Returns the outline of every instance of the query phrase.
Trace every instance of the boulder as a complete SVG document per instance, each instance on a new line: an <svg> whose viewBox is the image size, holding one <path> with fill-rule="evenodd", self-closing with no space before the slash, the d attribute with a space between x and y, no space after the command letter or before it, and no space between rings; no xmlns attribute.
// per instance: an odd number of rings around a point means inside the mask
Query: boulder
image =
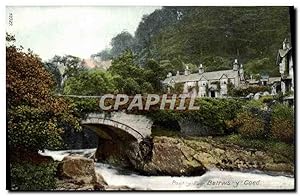
<svg viewBox="0 0 300 196"><path fill-rule="evenodd" d="M166 137L162 137L158 139L160 140L155 140L153 144L153 150L152 159L148 162L143 165L143 171L153 175L160 175L183 176L188 176L201 175L205 173L206 169L204 165L192 156L197 153L191 148L186 146L182 142L177 139L170 138Z"/></svg>
<svg viewBox="0 0 300 196"><path fill-rule="evenodd" d="M188 139L164 137L155 137L153 141L153 153L151 161L145 164L143 170L150 174L158 175L160 174L177 176L184 175L201 175L206 171L215 170L244 171L259 170L267 172L284 172L288 174L294 174L294 167L290 162L284 159L284 156L278 155L276 160L274 154L259 150L247 148L243 148L239 146L221 142L218 142L213 139L206 138Z"/></svg>
<svg viewBox="0 0 300 196"><path fill-rule="evenodd" d="M127 186L114 186L113 185L105 187L105 190L110 191L130 191L134 190L134 189Z"/></svg>
<svg viewBox="0 0 300 196"><path fill-rule="evenodd" d="M61 179L71 180L75 182L80 182L83 184L106 184L106 183L103 178L100 174L96 174L95 169L95 164L93 160L80 156L67 156L59 163L58 170L58 177Z"/></svg>
<svg viewBox="0 0 300 196"><path fill-rule="evenodd" d="M248 99L252 99L254 96L254 94L252 93L249 94L245 97Z"/></svg>
<svg viewBox="0 0 300 196"><path fill-rule="evenodd" d="M259 92L258 92L254 95L253 99L256 100L257 100L261 97L261 93Z"/></svg>
<svg viewBox="0 0 300 196"><path fill-rule="evenodd" d="M182 176L199 176L210 170L248 171L255 170L253 171L260 170L268 172L284 171L287 173L294 173L294 168L290 161L284 159L284 154L276 156L273 153L256 149L252 149L243 147L212 138L206 137L190 137L184 138L160 136L156 136L150 140L139 143L134 143L118 144L118 146L111 142L100 142L101 146L97 148L98 154L97 158L111 164L118 163L119 167L123 165L119 163L125 163L126 167L139 171L147 175L159 175ZM274 160L277 156L281 159L279 160Z"/></svg>
<svg viewBox="0 0 300 196"><path fill-rule="evenodd" d="M102 175L98 173L96 173L96 184L99 185L107 185L107 184Z"/></svg>
<svg viewBox="0 0 300 196"><path fill-rule="evenodd" d="M77 190L82 191L90 191L105 190L106 185L96 184L86 184L70 180L57 180L56 184L57 186L55 190L62 191L73 191Z"/></svg>

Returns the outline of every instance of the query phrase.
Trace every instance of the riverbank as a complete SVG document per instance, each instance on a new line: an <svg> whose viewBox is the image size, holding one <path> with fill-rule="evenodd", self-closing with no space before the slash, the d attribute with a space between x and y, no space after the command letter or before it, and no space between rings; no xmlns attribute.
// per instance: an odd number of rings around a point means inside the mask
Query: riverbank
<svg viewBox="0 0 300 196"><path fill-rule="evenodd" d="M227 151L230 153L219 157L217 152L217 159L225 158L224 163L226 159L231 159L236 156L230 157L233 152L241 153L240 157L250 164L248 168L251 170L251 168L260 170L267 173L277 173L290 175L294 175L295 149L295 145L283 142L274 140L262 139L249 139L245 138L238 134L233 134L229 135L200 137L194 136L186 136L179 132L166 130L162 129L152 130L152 134L154 138L162 138L166 137L169 138L173 138L179 141L182 141L185 145L190 147L194 150L214 154L214 148L216 151L220 150L225 152ZM233 164L233 169L227 164L228 167L221 163L219 164L225 166L218 169L233 170L240 170ZM255 168L255 162L262 165ZM254 165L251 167L251 159ZM247 169L247 167L242 167L243 170Z"/></svg>
<svg viewBox="0 0 300 196"><path fill-rule="evenodd" d="M128 170L117 166L105 163L95 163L95 169L96 173L101 176L107 184L98 187L93 185L76 183L64 180L57 180L57 190L168 190L207 190L224 189L228 190L245 189L294 189L294 179L293 150L292 146L282 144L257 141L247 142L235 135L224 137L182 137L177 135L169 136L159 136L155 135L153 139L153 150L151 160L141 168L143 171L139 172L134 168ZM58 161L62 161L65 156L79 156L92 158L96 149L81 149L79 150L55 151L44 151L43 155L50 156ZM192 173L193 175L169 175L166 173L186 172L185 169L192 171L202 171L199 173Z"/></svg>
<svg viewBox="0 0 300 196"><path fill-rule="evenodd" d="M165 176L148 176L142 175L133 171L103 163L95 163L95 170L97 175L101 175L105 181L101 187L69 180L57 180L57 186L56 190L61 191L99 191L106 190L110 191L119 190L123 191L134 190L256 190L267 189L272 190L274 189L289 190L294 188L294 178L291 176L285 176L277 174L275 175L270 175L262 173L253 172L223 171L218 170L206 172L204 175L198 176L183 176L179 177ZM49 154L53 157L60 158L71 155L72 156L81 156L83 157L88 155L96 149L81 149L83 150L53 151L46 151L44 155Z"/></svg>

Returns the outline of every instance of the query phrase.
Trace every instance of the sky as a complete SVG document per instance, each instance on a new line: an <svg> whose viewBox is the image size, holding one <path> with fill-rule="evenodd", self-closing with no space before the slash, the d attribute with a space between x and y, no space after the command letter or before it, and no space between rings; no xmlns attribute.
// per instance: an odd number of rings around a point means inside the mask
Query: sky
<svg viewBox="0 0 300 196"><path fill-rule="evenodd" d="M119 33L125 30L133 35L143 15L152 13L156 9L161 8L156 6L140 7L129 6L117 7L102 6L86 7L66 7L62 6L56 7L52 6L37 7L19 6L17 7L6 7L6 32L10 33L15 35L17 46L22 45L25 49L30 48L44 60L50 59L55 55L63 55L68 54L84 58L89 58L91 54L94 54L106 48L110 47L110 40ZM11 25L9 21L13 23Z"/></svg>

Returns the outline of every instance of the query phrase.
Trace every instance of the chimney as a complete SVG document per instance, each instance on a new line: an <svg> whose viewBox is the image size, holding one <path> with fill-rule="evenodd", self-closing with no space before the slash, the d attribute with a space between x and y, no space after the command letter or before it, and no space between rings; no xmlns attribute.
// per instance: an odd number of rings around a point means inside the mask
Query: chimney
<svg viewBox="0 0 300 196"><path fill-rule="evenodd" d="M238 60L236 58L233 64L233 70L236 71L237 71L239 67L238 62Z"/></svg>
<svg viewBox="0 0 300 196"><path fill-rule="evenodd" d="M189 75L190 74L189 67L187 65L184 72L184 75Z"/></svg>
<svg viewBox="0 0 300 196"><path fill-rule="evenodd" d="M239 72L240 74L240 80L243 81L244 81L244 73L243 66L241 63Z"/></svg>
<svg viewBox="0 0 300 196"><path fill-rule="evenodd" d="M204 73L204 69L202 64L200 64L199 69L199 74L203 74Z"/></svg>
<svg viewBox="0 0 300 196"><path fill-rule="evenodd" d="M178 70L176 73L176 76L179 76L180 74L180 72Z"/></svg>

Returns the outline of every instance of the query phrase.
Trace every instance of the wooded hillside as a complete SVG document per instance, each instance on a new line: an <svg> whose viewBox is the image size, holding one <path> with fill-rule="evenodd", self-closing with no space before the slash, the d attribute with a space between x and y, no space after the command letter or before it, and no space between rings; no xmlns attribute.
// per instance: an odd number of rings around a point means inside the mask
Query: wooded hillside
<svg viewBox="0 0 300 196"><path fill-rule="evenodd" d="M279 74L275 62L277 51L282 45L283 38L290 38L290 19L288 7L163 7L150 14L143 17L134 35L131 35L127 32L122 32L112 39L111 43L112 49L100 52L96 55L104 59L110 59L118 57L126 49L130 49L136 54L136 58L139 65L143 66L150 58L154 59L162 64L170 64L183 70L185 64L189 63L197 66L201 63L205 66L207 71L231 68L232 59L238 58L245 66L246 72L251 73L266 73L274 76Z"/></svg>

